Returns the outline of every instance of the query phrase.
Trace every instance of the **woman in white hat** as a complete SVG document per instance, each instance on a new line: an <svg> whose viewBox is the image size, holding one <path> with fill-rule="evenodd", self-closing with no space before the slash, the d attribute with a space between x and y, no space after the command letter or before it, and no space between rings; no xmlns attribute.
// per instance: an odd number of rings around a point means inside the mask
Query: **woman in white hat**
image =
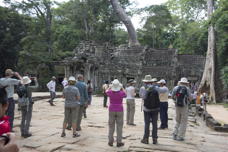
<svg viewBox="0 0 228 152"><path fill-rule="evenodd" d="M66 135L65 131L67 124L68 123L72 123L68 125L72 125L73 131L73 138L78 137L81 135L76 132L76 123L78 118L78 114L80 106L80 101L79 103L80 98L80 94L78 89L79 88L75 87L76 80L75 77L71 76L70 75L68 82L68 86L65 87L63 91L63 96L65 99L65 106L64 115L63 128L62 132L61 137L65 137Z"/></svg>
<svg viewBox="0 0 228 152"><path fill-rule="evenodd" d="M21 106L21 110L22 116L20 128L21 130L21 136L25 138L32 136L32 135L29 131L30 124L32 116L33 103L35 103L32 100L32 92L33 90L38 88L38 83L36 78L34 79L35 83L35 86L30 86L31 80L28 76L24 76L21 83L22 85L18 87L17 92L19 97L18 101L20 106Z"/></svg>
<svg viewBox="0 0 228 152"><path fill-rule="evenodd" d="M117 132L117 147L125 146L124 145L124 143L122 141L122 136L123 122L124 124L123 119L124 114L123 111L123 98L126 97L126 94L122 87L122 84L117 80L119 79L115 79L112 83L111 87L106 92L110 99L109 112L109 140L108 144L109 146L113 146L114 139L113 136L115 130L115 126L116 124Z"/></svg>

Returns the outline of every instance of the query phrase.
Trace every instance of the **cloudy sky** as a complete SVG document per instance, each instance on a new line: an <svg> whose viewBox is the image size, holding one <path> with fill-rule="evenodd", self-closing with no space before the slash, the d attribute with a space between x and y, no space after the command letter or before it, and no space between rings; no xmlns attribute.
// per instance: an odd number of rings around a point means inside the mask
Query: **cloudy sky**
<svg viewBox="0 0 228 152"><path fill-rule="evenodd" d="M161 4L166 2L168 0L129 0L134 3L136 9L137 8L141 8L152 5L157 4ZM133 26L134 24L135 28L138 28L142 26L141 19L141 18L143 18L138 15L134 15L132 18ZM69 0L67 0L55 0L59 2L65 2ZM2 0L0 0L0 5L3 5ZM17 1L19 2L23 0L15 0L13 1Z"/></svg>

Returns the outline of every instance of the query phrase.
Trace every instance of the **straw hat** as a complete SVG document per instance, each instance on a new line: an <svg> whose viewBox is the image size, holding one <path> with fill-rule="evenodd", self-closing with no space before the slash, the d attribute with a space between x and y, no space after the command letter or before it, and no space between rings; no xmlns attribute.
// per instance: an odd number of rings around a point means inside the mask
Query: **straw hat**
<svg viewBox="0 0 228 152"><path fill-rule="evenodd" d="M133 79L131 79L127 82L132 84L135 83L137 82Z"/></svg>
<svg viewBox="0 0 228 152"><path fill-rule="evenodd" d="M24 85L29 84L31 83L31 79L27 76L24 76L22 79L21 83L24 84Z"/></svg>
<svg viewBox="0 0 228 152"><path fill-rule="evenodd" d="M118 79L117 79L113 80L111 87L111 90L114 91L118 91L122 88L122 84L120 83Z"/></svg>
<svg viewBox="0 0 228 152"><path fill-rule="evenodd" d="M153 78L152 81L153 82L157 82L158 81L157 78Z"/></svg>
<svg viewBox="0 0 228 152"><path fill-rule="evenodd" d="M188 84L189 83L187 79L188 78L182 77L180 81L179 82L179 83L183 83Z"/></svg>
<svg viewBox="0 0 228 152"><path fill-rule="evenodd" d="M145 75L145 78L141 81L146 82L153 82L152 79L151 75Z"/></svg>

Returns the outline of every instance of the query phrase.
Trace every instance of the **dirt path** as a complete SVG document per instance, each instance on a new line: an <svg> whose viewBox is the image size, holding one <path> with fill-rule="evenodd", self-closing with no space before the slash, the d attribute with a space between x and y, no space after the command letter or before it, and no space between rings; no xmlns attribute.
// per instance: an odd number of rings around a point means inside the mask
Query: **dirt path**
<svg viewBox="0 0 228 152"><path fill-rule="evenodd" d="M207 105L207 109L208 113L212 115L214 118L216 120L224 124L228 124L228 109L224 108L224 106L222 105Z"/></svg>
<svg viewBox="0 0 228 152"><path fill-rule="evenodd" d="M144 129L143 114L141 111L141 99L136 99L136 104L135 123L138 125L134 127L125 125L124 123L123 134L125 146L118 149L115 144L113 148L107 145L108 141L107 132L108 134L108 110L102 107L102 97L93 97L92 106L90 106L87 112L88 118L82 120L82 131L80 131L81 137L73 139L71 130L66 132L67 136L65 138L61 138L60 136L62 128L64 105L63 99L56 99L56 106L52 107L44 100L39 101L34 104L32 123L31 130L33 136L25 139L20 137L19 125L20 123L20 112L16 111L15 129L19 144L22 152L67 152L65 151L74 152L104 152L127 151L148 151L165 152L169 151L176 152L194 152L198 151L213 152L228 152L228 134L224 133L218 133L207 128L204 124L199 121L196 123L189 121L186 137L186 141L182 142L174 141L171 136L174 123L174 107L172 101L170 101L169 107L169 129L165 130L159 130L158 135L159 136L158 145L151 144L151 138L149 146L140 143L141 137L142 139Z"/></svg>

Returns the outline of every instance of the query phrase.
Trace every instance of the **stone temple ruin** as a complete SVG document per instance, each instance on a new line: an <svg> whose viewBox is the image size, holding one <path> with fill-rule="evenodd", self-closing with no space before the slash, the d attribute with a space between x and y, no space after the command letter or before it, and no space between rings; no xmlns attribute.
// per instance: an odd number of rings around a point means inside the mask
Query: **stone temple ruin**
<svg viewBox="0 0 228 152"><path fill-rule="evenodd" d="M75 56L68 58L61 62L61 66L64 65L64 76L68 77L72 75L83 74L85 77L85 82L90 79L96 91L102 90L100 89L105 80L110 81L117 77L125 86L129 79L135 79L137 82L136 86L139 87L142 85L142 80L147 73L159 79L163 78L167 81L167 85L170 87L174 86L180 78L184 76L188 78L192 83L197 83L201 78L203 71L205 61L205 57L199 55L195 55L177 54L177 50L173 49L155 49L142 46L136 47L127 47L123 46L119 47L111 47L107 44L102 45L98 45L92 42L84 42L79 44L77 48L75 48Z"/></svg>

